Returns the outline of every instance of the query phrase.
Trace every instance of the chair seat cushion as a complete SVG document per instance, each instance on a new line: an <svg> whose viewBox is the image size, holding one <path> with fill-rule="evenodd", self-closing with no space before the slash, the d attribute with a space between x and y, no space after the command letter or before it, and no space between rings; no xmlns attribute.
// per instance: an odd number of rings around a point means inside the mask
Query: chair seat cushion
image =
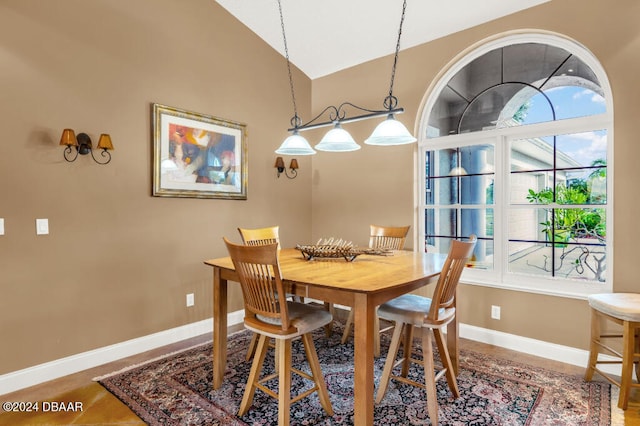
<svg viewBox="0 0 640 426"><path fill-rule="evenodd" d="M415 326L428 326L433 323L428 320L427 316L431 307L432 299L414 294L405 294L389 301L379 306L378 311L378 316L385 320L412 324ZM437 324L448 323L455 315L455 308L439 309Z"/></svg>
<svg viewBox="0 0 640 426"><path fill-rule="evenodd" d="M593 294L588 297L589 304L592 308L610 316L626 321L636 322L640 322L640 294L632 293L606 293L604 294Z"/></svg>
<svg viewBox="0 0 640 426"><path fill-rule="evenodd" d="M308 304L288 301L287 304L289 316L291 324L297 331L293 333L285 335L267 332L263 329L254 328L249 324L245 322L245 327L257 333L266 335L274 338L287 339L293 338L307 333L324 326L333 320L331 313L321 308L312 306ZM280 321L276 321L257 315L258 318L266 323L280 326Z"/></svg>

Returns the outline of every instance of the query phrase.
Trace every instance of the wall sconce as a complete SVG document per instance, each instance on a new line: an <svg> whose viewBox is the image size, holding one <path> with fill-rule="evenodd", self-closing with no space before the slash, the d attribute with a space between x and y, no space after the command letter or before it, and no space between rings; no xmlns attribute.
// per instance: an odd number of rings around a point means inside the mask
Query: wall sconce
<svg viewBox="0 0 640 426"><path fill-rule="evenodd" d="M283 172L289 179L294 179L297 175L297 169L299 168L298 164L297 159L292 159L290 163L289 168L291 175L287 172L283 158L279 156L277 158L274 166L277 170L278 179Z"/></svg>
<svg viewBox="0 0 640 426"><path fill-rule="evenodd" d="M101 156L105 161L101 161L94 156L92 148L92 142L90 137L85 133L78 133L77 138L73 129L64 129L61 137L60 144L62 146L66 146L64 153L64 157L66 161L71 162L75 161L79 154L84 155L90 154L96 163L101 164L108 164L111 160L111 154L107 151L115 149L114 148L109 134L101 134L96 149L102 149ZM72 146L75 147L75 155L72 156L73 151Z"/></svg>

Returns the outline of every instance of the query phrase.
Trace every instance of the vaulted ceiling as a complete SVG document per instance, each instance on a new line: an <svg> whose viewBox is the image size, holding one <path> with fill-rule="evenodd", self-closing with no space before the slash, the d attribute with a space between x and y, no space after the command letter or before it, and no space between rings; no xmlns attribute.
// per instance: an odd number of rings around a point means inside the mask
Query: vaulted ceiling
<svg viewBox="0 0 640 426"><path fill-rule="evenodd" d="M281 0L290 60L308 76L313 79L374 59L393 53L396 46L403 0ZM402 32L401 49L412 47L546 2L551 0L520 0L516 1L492 0L407 0L406 15ZM284 45L277 0L215 0L275 49L284 55Z"/></svg>

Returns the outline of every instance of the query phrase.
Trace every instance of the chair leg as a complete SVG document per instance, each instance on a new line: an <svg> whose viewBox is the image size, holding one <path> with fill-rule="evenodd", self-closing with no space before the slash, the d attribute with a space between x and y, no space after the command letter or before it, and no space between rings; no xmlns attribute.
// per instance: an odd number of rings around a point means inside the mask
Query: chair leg
<svg viewBox="0 0 640 426"><path fill-rule="evenodd" d="M622 364L620 392L618 402L618 408L625 410L627 409L630 390L632 382L632 377L634 362L635 336L635 330L629 321L623 321L623 341Z"/></svg>
<svg viewBox="0 0 640 426"><path fill-rule="evenodd" d="M425 382L427 398L427 409L432 425L438 425L438 409L434 360L432 336L432 330L428 328L423 328L422 345Z"/></svg>
<svg viewBox="0 0 640 426"><path fill-rule="evenodd" d="M640 382L640 360L636 354L640 354L640 337L638 333L640 329L636 328L634 330L634 342L635 340L634 349L634 360L636 380L639 384Z"/></svg>
<svg viewBox="0 0 640 426"><path fill-rule="evenodd" d="M387 389L395 363L402 334L404 326L405 327L403 323L396 323L386 360L384 366L382 375L376 396L376 403L380 403L382 400Z"/></svg>
<svg viewBox="0 0 640 426"><path fill-rule="evenodd" d="M601 330L600 317L598 313L595 309L591 309L591 328L589 356L587 368L585 374L585 381L591 381L593 377L595 370L598 357L599 349L599 345Z"/></svg>
<svg viewBox="0 0 640 426"><path fill-rule="evenodd" d="M407 378L408 374L411 365L412 347L413 340L415 327L411 324L405 324L404 329L403 352L403 361L401 373L401 376Z"/></svg>
<svg viewBox="0 0 640 426"><path fill-rule="evenodd" d="M282 346L278 345L278 340L275 340L274 345L274 358L275 362L274 369L276 374L279 374L280 370L279 357L279 350L280 352Z"/></svg>
<svg viewBox="0 0 640 426"><path fill-rule="evenodd" d="M449 387L452 393L456 399L460 396L455 373L453 369L452 363L446 342L446 338L440 329L434 329L433 331L438 349L441 359Z"/></svg>
<svg viewBox="0 0 640 426"><path fill-rule="evenodd" d="M276 339L276 349L277 363L279 372L278 381L278 426L285 426L289 425L290 419L291 389L291 340L286 340Z"/></svg>
<svg viewBox="0 0 640 426"><path fill-rule="evenodd" d="M253 333L253 335L249 344L245 358L246 361L248 361L254 356L258 339L258 335L257 333Z"/></svg>
<svg viewBox="0 0 640 426"><path fill-rule="evenodd" d="M353 324L354 318L354 312L353 307L349 312L349 314L346 322L341 341L342 344L345 344L351 332L351 328Z"/></svg>
<svg viewBox="0 0 640 426"><path fill-rule="evenodd" d="M256 389L256 386L260 378L261 367L262 367L266 354L268 346L268 338L264 335L259 335L258 342L252 365L242 401L238 412L238 416L243 416L251 406Z"/></svg>
<svg viewBox="0 0 640 426"><path fill-rule="evenodd" d="M313 379L318 389L318 395L322 406L329 416L333 416L334 413L332 408L325 380L324 379L319 362L313 339L310 333L307 333L302 336L305 351L310 368L312 373Z"/></svg>

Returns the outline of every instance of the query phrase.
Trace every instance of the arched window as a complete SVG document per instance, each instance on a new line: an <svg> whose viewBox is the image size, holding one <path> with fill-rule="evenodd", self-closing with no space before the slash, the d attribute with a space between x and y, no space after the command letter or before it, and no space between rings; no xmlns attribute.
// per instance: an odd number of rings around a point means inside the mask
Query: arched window
<svg viewBox="0 0 640 426"><path fill-rule="evenodd" d="M612 183L606 178L611 175L612 130L611 92L604 72L595 58L582 46L564 38L547 34L517 34L490 42L464 56L443 75L427 98L421 122L419 173L422 177L420 191L420 223L425 251L447 252L451 239L476 234L479 239L472 261L474 267L464 274L468 282L540 292L577 296L611 289L610 271L607 267L607 258L611 259L612 249L607 243L607 234L611 229Z"/></svg>

